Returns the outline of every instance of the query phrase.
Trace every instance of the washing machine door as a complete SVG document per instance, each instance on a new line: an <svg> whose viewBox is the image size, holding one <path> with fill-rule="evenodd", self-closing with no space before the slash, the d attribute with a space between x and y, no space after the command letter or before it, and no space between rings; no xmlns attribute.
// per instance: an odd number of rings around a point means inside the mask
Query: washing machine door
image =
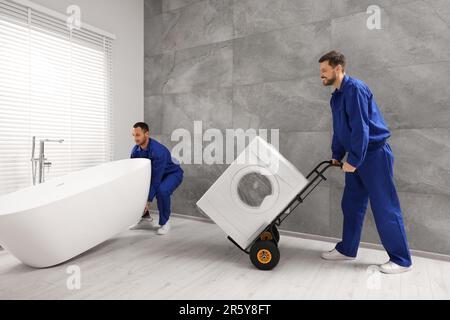
<svg viewBox="0 0 450 320"><path fill-rule="evenodd" d="M264 214L275 205L279 197L280 188L276 176L265 167L260 165L248 165L250 166L245 166L234 174L230 187L230 193L234 202L235 206L239 209L251 214Z"/></svg>

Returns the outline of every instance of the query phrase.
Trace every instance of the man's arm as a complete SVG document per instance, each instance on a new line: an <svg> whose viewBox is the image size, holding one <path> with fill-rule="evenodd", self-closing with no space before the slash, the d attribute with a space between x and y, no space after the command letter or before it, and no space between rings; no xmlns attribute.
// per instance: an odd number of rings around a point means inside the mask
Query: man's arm
<svg viewBox="0 0 450 320"><path fill-rule="evenodd" d="M346 111L349 117L349 123L352 131L351 134L351 149L346 162L357 169L363 162L366 155L369 139L368 96L361 88L354 87L351 91L347 98Z"/></svg>
<svg viewBox="0 0 450 320"><path fill-rule="evenodd" d="M161 153L158 157L154 157L154 159L152 159L152 170L151 185L149 193L148 201L152 202L161 183L161 182L167 162L167 157L166 153Z"/></svg>
<svg viewBox="0 0 450 320"><path fill-rule="evenodd" d="M336 134L333 133L332 143L331 147L332 153L332 159L336 160L340 162L345 155L346 152L344 148L337 138Z"/></svg>

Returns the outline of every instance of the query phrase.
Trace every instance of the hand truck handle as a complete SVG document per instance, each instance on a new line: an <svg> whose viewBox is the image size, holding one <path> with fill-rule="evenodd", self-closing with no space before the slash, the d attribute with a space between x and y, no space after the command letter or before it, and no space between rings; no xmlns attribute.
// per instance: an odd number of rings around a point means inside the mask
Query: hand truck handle
<svg viewBox="0 0 450 320"><path fill-rule="evenodd" d="M329 160L328 162L333 166L339 167L342 168L343 166L343 162L338 161L338 163L336 164L333 163L333 160Z"/></svg>
<svg viewBox="0 0 450 320"><path fill-rule="evenodd" d="M339 162L339 164L333 164L332 160L326 160L328 161L324 161L318 164L306 177L308 179L315 173L319 175L320 177L328 168L333 167L338 167L342 168L343 164L342 162ZM324 167L323 166L326 164L326 166ZM323 168L321 168L322 166Z"/></svg>

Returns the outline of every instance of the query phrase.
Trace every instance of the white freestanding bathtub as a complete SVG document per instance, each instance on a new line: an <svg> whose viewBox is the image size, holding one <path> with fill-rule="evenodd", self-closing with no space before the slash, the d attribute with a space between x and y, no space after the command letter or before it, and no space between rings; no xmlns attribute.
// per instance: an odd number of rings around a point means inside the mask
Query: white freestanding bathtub
<svg viewBox="0 0 450 320"><path fill-rule="evenodd" d="M69 174L65 176L49 180L42 184L28 188L0 197L0 245L25 264L37 268L50 267L66 261L99 244L119 233L138 221L142 215L147 199L149 190L151 173L151 162L147 159L127 159L108 163Z"/></svg>

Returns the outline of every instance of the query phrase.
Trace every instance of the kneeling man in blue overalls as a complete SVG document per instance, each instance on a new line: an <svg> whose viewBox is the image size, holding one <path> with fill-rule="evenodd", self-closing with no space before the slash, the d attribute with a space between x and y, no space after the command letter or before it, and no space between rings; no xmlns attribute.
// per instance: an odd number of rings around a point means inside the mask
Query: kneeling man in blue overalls
<svg viewBox="0 0 450 320"><path fill-rule="evenodd" d="M167 234L170 229L169 218L171 211L171 195L182 182L184 172L178 163L172 159L170 152L164 145L149 136L149 125L143 122L137 122L132 129L132 133L136 144L132 150L131 154L131 158L147 158L151 160L151 180L148 199L141 221L131 229L144 229L158 227L157 234L162 235ZM157 206L159 213L159 223L154 223L149 213L149 206L156 196L157 202Z"/></svg>
<svg viewBox="0 0 450 320"><path fill-rule="evenodd" d="M379 267L380 271L386 273L400 273L410 270L412 263L402 216L400 204L393 177L394 157L392 150L387 140L391 135L380 110L369 87L362 81L349 76L345 72L346 61L343 53L331 51L320 58L320 73L323 85L335 87L331 100L331 106L333 121L332 155L333 163L339 164L347 152L347 158L343 165L343 170L345 174L345 186L341 203L344 218L342 240L330 251L322 254L323 258L329 260L352 260L356 257L360 240L363 222L369 199L377 228L381 241L389 257L389 261Z"/></svg>

